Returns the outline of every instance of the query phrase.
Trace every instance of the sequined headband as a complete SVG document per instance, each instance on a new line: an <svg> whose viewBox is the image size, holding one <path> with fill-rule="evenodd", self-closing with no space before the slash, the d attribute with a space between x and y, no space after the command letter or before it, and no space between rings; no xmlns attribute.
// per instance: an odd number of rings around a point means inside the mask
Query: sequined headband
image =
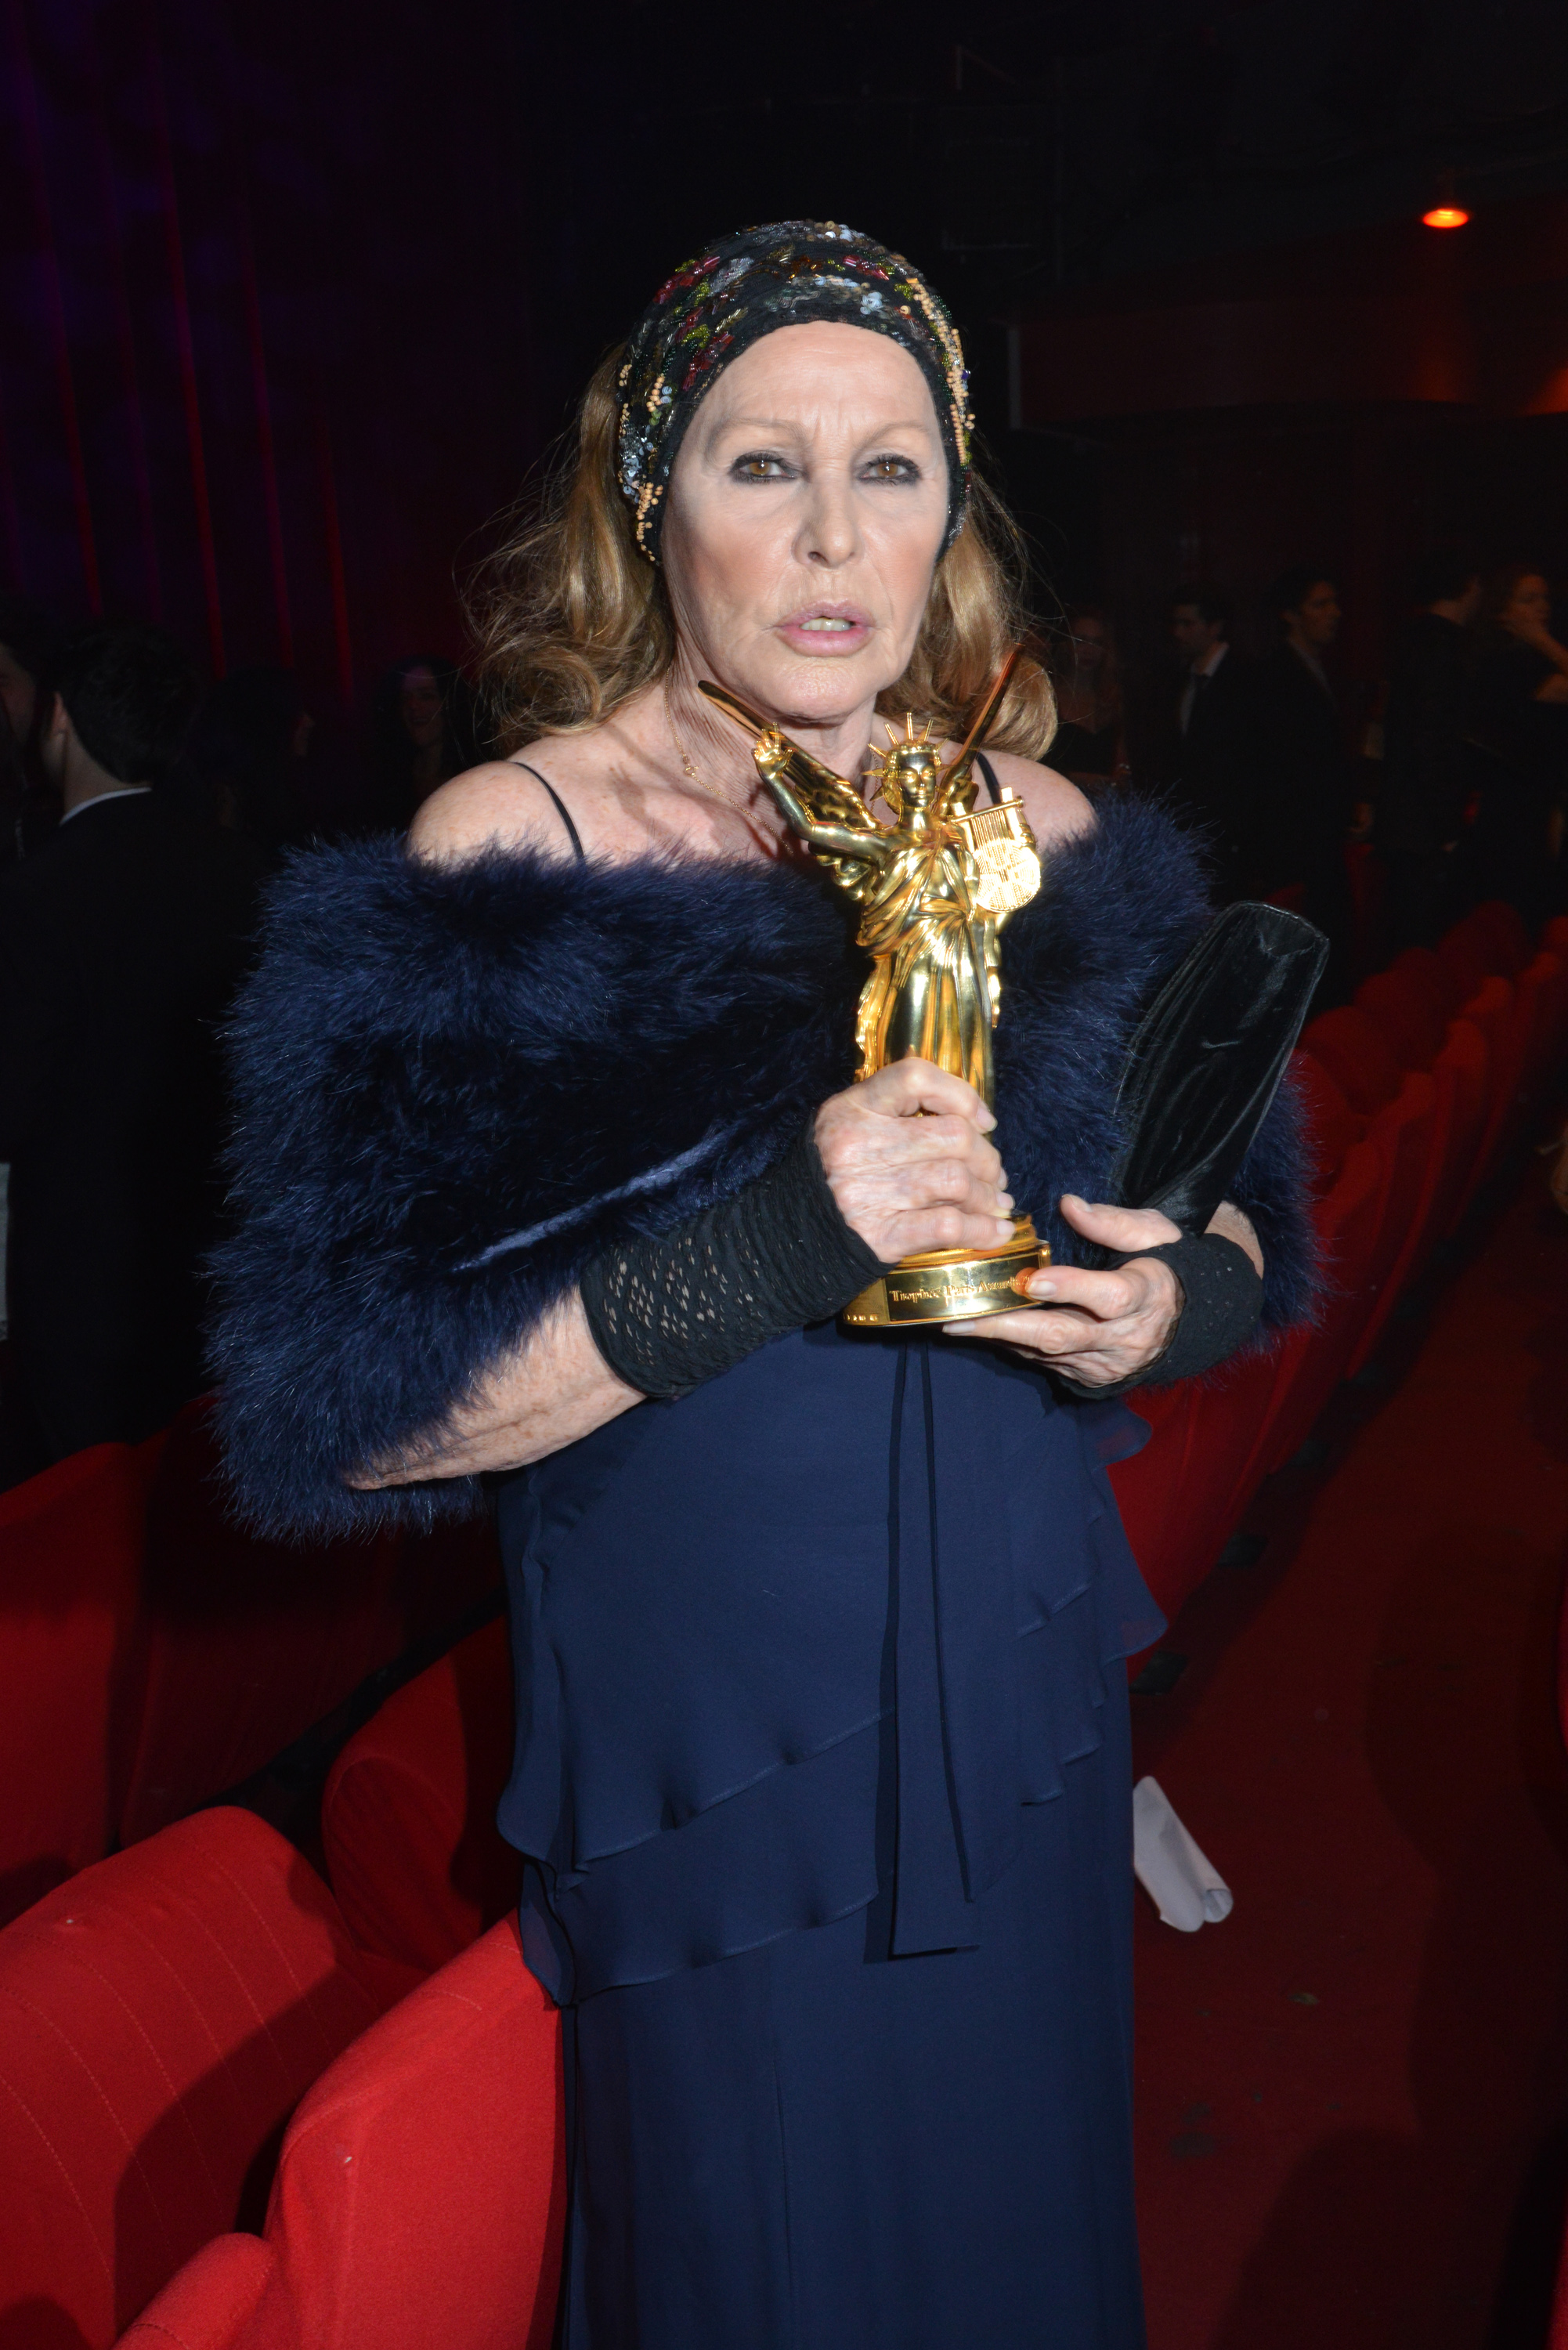
<svg viewBox="0 0 1568 2350"><path fill-rule="evenodd" d="M660 289L628 341L619 378L618 479L634 515L639 546L656 562L668 484L684 432L700 402L723 369L764 335L784 326L823 320L853 324L888 336L918 360L932 393L949 468L950 492L945 551L962 527L968 492L971 421L961 345L948 309L910 263L867 238L836 224L790 222L734 233L676 272Z"/></svg>

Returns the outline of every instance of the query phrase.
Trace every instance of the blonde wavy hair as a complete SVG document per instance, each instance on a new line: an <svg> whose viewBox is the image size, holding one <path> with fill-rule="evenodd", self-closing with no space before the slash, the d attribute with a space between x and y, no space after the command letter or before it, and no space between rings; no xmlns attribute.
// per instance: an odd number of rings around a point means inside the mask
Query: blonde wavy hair
<svg viewBox="0 0 1568 2350"><path fill-rule="evenodd" d="M662 573L639 552L617 475L618 378L623 352L617 348L597 369L580 405L574 446L545 479L543 497L480 569L467 597L494 740L504 754L541 736L579 733L603 722L666 673L675 655L675 632ZM968 717L1009 651L1030 632L1023 589L1027 572L1022 536L997 495L976 474L971 479L967 525L937 565L926 613L905 674L878 697L877 711L891 717L910 710L932 713L949 737L962 736ZM1026 653L987 737L988 746L1037 760L1053 740L1057 712L1044 667Z"/></svg>

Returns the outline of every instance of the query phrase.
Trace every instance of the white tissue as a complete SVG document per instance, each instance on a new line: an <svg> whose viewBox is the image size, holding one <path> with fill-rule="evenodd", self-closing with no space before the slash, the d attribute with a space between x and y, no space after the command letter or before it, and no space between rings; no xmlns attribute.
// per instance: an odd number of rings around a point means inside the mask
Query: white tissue
<svg viewBox="0 0 1568 2350"><path fill-rule="evenodd" d="M1155 1778L1146 1775L1133 1790L1134 1866L1137 1878L1155 1903L1161 1920L1183 1932L1194 1932L1207 1922L1220 1922L1232 1911L1233 1895L1180 1821Z"/></svg>

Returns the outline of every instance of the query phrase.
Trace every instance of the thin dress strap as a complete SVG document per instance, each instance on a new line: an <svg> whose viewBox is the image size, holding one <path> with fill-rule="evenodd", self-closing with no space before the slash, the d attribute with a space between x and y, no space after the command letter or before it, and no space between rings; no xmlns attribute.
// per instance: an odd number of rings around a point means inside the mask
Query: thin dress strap
<svg viewBox="0 0 1568 2350"><path fill-rule="evenodd" d="M982 753L976 753L975 761L985 781L992 805L1000 804L1001 796L995 774L989 761Z"/></svg>
<svg viewBox="0 0 1568 2350"><path fill-rule="evenodd" d="M551 784L540 773L526 763L517 759L516 764L541 784L553 803L569 836L576 858L579 861L585 861L585 853L579 835L572 816Z"/></svg>

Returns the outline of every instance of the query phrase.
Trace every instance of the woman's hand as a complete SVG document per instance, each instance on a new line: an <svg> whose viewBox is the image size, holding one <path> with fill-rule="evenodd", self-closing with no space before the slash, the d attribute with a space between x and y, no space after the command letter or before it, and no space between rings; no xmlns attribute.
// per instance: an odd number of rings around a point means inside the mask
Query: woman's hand
<svg viewBox="0 0 1568 2350"><path fill-rule="evenodd" d="M885 1263L939 1248L993 1248L1012 1238L1012 1199L997 1151L987 1139L995 1118L971 1085L919 1058L908 1057L829 1099L818 1111L814 1136L833 1195L846 1222Z"/></svg>
<svg viewBox="0 0 1568 2350"><path fill-rule="evenodd" d="M1052 1265L1027 1278L1027 1289L1043 1307L943 1326L949 1335L1010 1342L1084 1386L1110 1387L1151 1368L1173 1337L1183 1303L1180 1283L1164 1260L1135 1257L1116 1271L1097 1272ZM1073 1229L1092 1241L1118 1252L1161 1246L1180 1238L1179 1227L1158 1212L1090 1204L1069 1193L1061 1200L1061 1213ZM1260 1274L1262 1256L1248 1219L1226 1201L1208 1227L1243 1246Z"/></svg>
<svg viewBox="0 0 1568 2350"><path fill-rule="evenodd" d="M370 1491L424 1480L510 1470L535 1461L576 1440L645 1399L609 1370L594 1342L579 1296L574 1290L514 1353L490 1367L463 1403L453 1408L441 1427L396 1455L366 1464L345 1480L355 1490Z"/></svg>

